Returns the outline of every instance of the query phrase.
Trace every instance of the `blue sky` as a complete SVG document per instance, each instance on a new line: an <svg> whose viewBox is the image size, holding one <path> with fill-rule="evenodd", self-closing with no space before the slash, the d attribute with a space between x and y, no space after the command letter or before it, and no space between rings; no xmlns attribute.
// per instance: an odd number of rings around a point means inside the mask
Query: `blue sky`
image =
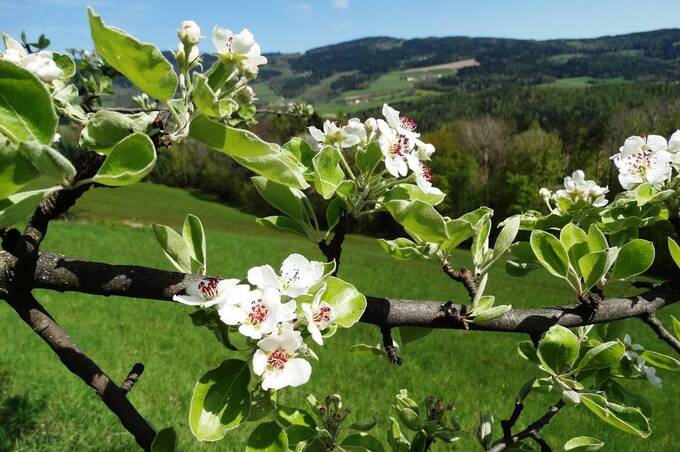
<svg viewBox="0 0 680 452"><path fill-rule="evenodd" d="M90 48L91 44L86 17L86 6L91 4L107 23L123 28L144 41L150 41L165 49L173 48L177 43L176 30L182 20L191 18L197 21L207 36L215 23L237 30L246 27L254 33L264 52L284 51L302 51L315 47L367 36L419 37L461 35L545 39L565 37L590 37L680 26L680 0L619 1L609 0L516 0L512 1L470 0L290 0L226 0L209 2L194 0L176 1L90 0L0 0L0 30L16 37L24 28L31 38L44 31L53 41L52 49L59 50L69 47ZM203 51L211 51L210 41L202 42Z"/></svg>

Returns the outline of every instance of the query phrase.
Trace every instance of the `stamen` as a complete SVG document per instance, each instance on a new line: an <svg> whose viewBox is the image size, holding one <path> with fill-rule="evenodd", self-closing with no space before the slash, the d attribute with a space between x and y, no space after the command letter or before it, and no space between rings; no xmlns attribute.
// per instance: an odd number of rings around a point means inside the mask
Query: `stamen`
<svg viewBox="0 0 680 452"><path fill-rule="evenodd" d="M415 121L407 116L402 116L400 119L400 124L403 129L413 132L416 129L417 125Z"/></svg>
<svg viewBox="0 0 680 452"><path fill-rule="evenodd" d="M215 278L207 278L202 280L198 284L198 289L202 292L203 296L206 300L211 300L215 298L218 294L217 287L220 281L219 279Z"/></svg>
<svg viewBox="0 0 680 452"><path fill-rule="evenodd" d="M314 315L313 319L315 323L326 323L331 321L330 312L331 312L331 308L327 306L322 306L322 308L321 306L315 315Z"/></svg>
<svg viewBox="0 0 680 452"><path fill-rule="evenodd" d="M259 301L254 301L251 306L251 311L248 315L248 320L251 325L258 325L267 319L269 312L268 307L263 304Z"/></svg>
<svg viewBox="0 0 680 452"><path fill-rule="evenodd" d="M268 357L267 362L268 367L279 370L282 370L285 366L285 365L289 358L289 355L283 347L279 347L273 351Z"/></svg>

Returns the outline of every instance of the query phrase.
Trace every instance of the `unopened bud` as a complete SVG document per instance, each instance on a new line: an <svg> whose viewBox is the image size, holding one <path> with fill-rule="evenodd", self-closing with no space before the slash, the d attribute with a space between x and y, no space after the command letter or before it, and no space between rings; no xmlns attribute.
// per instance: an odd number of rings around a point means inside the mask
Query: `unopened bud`
<svg viewBox="0 0 680 452"><path fill-rule="evenodd" d="M183 21L178 31L178 36L180 40L184 43L188 45L196 45L200 41L201 37L201 31L199 27L195 21L191 20Z"/></svg>

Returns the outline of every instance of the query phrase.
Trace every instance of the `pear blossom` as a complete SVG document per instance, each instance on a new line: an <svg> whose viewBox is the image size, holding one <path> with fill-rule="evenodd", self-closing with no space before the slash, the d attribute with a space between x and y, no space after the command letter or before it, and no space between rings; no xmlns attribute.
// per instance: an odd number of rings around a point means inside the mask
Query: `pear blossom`
<svg viewBox="0 0 680 452"><path fill-rule="evenodd" d="M415 121L406 116L400 116L400 112L386 104L383 104L382 113L388 126L396 131L398 135L403 135L407 137L411 140L414 140L420 136L420 134L415 132L417 125Z"/></svg>
<svg viewBox="0 0 680 452"><path fill-rule="evenodd" d="M253 370L255 374L262 377L262 389L267 390L271 389L276 390L289 386L296 387L304 384L309 380L311 373L311 365L306 360L296 357L303 344L300 331L291 331L280 335L272 335L260 340L257 344L258 348L253 357Z"/></svg>
<svg viewBox="0 0 680 452"><path fill-rule="evenodd" d="M618 179L624 189L629 190L640 184L648 183L657 188L661 187L671 176L672 172L673 154L668 151L669 147L665 138L657 135L650 135L645 138L634 136L629 137L621 147L620 152L612 157L613 160L619 171ZM675 137L672 148L676 150L677 142Z"/></svg>
<svg viewBox="0 0 680 452"><path fill-rule="evenodd" d="M562 199L567 199L575 203L582 201L595 207L604 207L608 202L605 196L609 191L608 187L600 187L594 180L585 180L585 173L581 170L575 170L571 176L564 177L564 189L557 190L552 197L557 200ZM543 195L547 193L538 191Z"/></svg>
<svg viewBox="0 0 680 452"><path fill-rule="evenodd" d="M359 144L361 140L360 133L356 124L353 124L342 127L340 127L335 123L329 120L326 120L323 125L323 131L314 126L307 127L312 138L320 144L331 145L338 145L342 148L348 148Z"/></svg>
<svg viewBox="0 0 680 452"><path fill-rule="evenodd" d="M262 56L260 46L256 43L253 35L249 30L245 29L235 35L231 30L215 26L212 35L212 40L217 53L224 57L229 56L242 63L245 70L254 75L258 73L258 66L268 63L266 57Z"/></svg>
<svg viewBox="0 0 680 452"><path fill-rule="evenodd" d="M319 345L323 345L323 338L321 332L329 327L337 317L337 313L333 306L320 300L326 289L324 285L314 297L311 303L302 303L300 306L304 314L307 324L307 328L313 340Z"/></svg>
<svg viewBox="0 0 680 452"><path fill-rule="evenodd" d="M420 190L426 193L436 195L443 195L442 191L432 185L432 177L431 170L429 166L421 162L417 156L413 154L410 154L405 157L409 167L415 175L416 183Z"/></svg>
<svg viewBox="0 0 680 452"><path fill-rule="evenodd" d="M63 75L63 70L57 66L53 59L53 53L49 51L41 51L36 53L30 54L16 41L7 35L3 35L3 39L5 46L5 51L0 53L0 60L5 60L15 64L21 66L35 75L44 82L48 83L57 79Z"/></svg>
<svg viewBox="0 0 680 452"><path fill-rule="evenodd" d="M250 289L249 285L239 284L239 279L204 278L190 284L185 291L186 295L174 295L173 300L186 305L195 306L205 308L222 305L239 303L249 295Z"/></svg>
<svg viewBox="0 0 680 452"><path fill-rule="evenodd" d="M181 42L185 44L185 45L194 46L199 42L202 37L200 28L195 21L191 20L187 20L182 22L178 31L178 36Z"/></svg>
<svg viewBox="0 0 680 452"><path fill-rule="evenodd" d="M253 290L238 304L222 304L218 310L221 321L228 325L239 325L239 333L252 339L260 339L265 335L275 332L279 322L288 322L295 319L296 301L292 300L285 304L281 304L281 296L277 289L268 287L263 290Z"/></svg>
<svg viewBox="0 0 680 452"><path fill-rule="evenodd" d="M676 155L680 153L680 129L674 132L671 136L668 141L668 152L669 152Z"/></svg>
<svg viewBox="0 0 680 452"><path fill-rule="evenodd" d="M310 261L300 254L292 254L283 261L280 270L280 276L276 274L273 268L269 265L254 267L248 271L248 281L260 289L271 287L278 289L282 294L293 298L305 294L315 285L321 280L324 274L324 267L322 263L317 261Z"/></svg>
<svg viewBox="0 0 680 452"><path fill-rule="evenodd" d="M400 135L395 129L391 129L385 121L379 120L378 125L380 132L379 144L385 160L385 167L390 174L395 177L402 177L407 175L408 171L408 167L405 158L413 148L413 141L404 135Z"/></svg>

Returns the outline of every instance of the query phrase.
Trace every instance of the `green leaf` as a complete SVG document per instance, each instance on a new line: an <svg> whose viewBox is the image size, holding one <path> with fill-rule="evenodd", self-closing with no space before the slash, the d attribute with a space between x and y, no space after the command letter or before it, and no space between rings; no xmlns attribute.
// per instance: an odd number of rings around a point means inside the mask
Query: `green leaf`
<svg viewBox="0 0 680 452"><path fill-rule="evenodd" d="M107 62L148 95L155 97L166 103L175 93L178 83L177 76L170 62L166 59L158 48L152 44L142 43L122 30L105 25L100 16L96 16L92 8L88 8L89 25L96 52Z"/></svg>
<svg viewBox="0 0 680 452"><path fill-rule="evenodd" d="M316 428L316 423L311 415L305 411L295 408L282 406L278 405L278 415L286 427L294 425L306 426L307 427Z"/></svg>
<svg viewBox="0 0 680 452"><path fill-rule="evenodd" d="M309 186L304 178L305 168L291 153L282 151L278 145L262 141L258 136L249 131L230 127L201 115L193 119L190 125L189 136L231 157L243 166L268 179L284 185L303 189Z"/></svg>
<svg viewBox="0 0 680 452"><path fill-rule="evenodd" d="M625 351L625 345L619 341L610 341L598 345L588 350L579 362L575 370L577 372L583 372L591 370L602 369L610 367L621 360Z"/></svg>
<svg viewBox="0 0 680 452"><path fill-rule="evenodd" d="M0 199L4 199L18 191L29 182L39 177L40 174L30 161L19 152L18 147L9 142L4 140L0 135Z"/></svg>
<svg viewBox="0 0 680 452"><path fill-rule="evenodd" d="M46 145L36 142L22 142L19 146L19 152L43 175L56 180L60 183L66 186L70 185L73 181L76 174L76 170L70 161L56 150Z"/></svg>
<svg viewBox="0 0 680 452"><path fill-rule="evenodd" d="M655 251L653 243L646 240L636 239L625 244L620 250L612 274L612 279L626 279L643 273L651 267L655 257Z"/></svg>
<svg viewBox="0 0 680 452"><path fill-rule="evenodd" d="M163 250L165 255L168 259L180 272L187 273L191 273L191 251L186 241L174 230L168 226L155 224L154 223L153 228L156 238Z"/></svg>
<svg viewBox="0 0 680 452"><path fill-rule="evenodd" d="M341 214L345 207L345 202L340 198L334 198L329 204L326 210L326 218L327 226L329 231L333 230L338 224L340 220Z"/></svg>
<svg viewBox="0 0 680 452"><path fill-rule="evenodd" d="M194 87L192 93L193 100L196 106L201 113L209 117L221 118L230 114L238 108L238 104L230 98L220 99L216 93L208 84L208 78L202 74L194 71Z"/></svg>
<svg viewBox="0 0 680 452"><path fill-rule="evenodd" d="M259 224L277 231L278 232L290 233L299 235L305 238L309 238L303 224L284 216L268 216L270 217L258 218L255 221Z"/></svg>
<svg viewBox="0 0 680 452"><path fill-rule="evenodd" d="M340 151L334 147L330 146L326 146L313 157L314 177L314 186L316 191L325 199L330 199L333 195L341 182L343 181L345 176L340 166Z"/></svg>
<svg viewBox="0 0 680 452"><path fill-rule="evenodd" d="M35 209L45 197L48 194L54 190L54 188L23 192L14 194L5 199L0 200L0 228L6 228L14 225L31 216Z"/></svg>
<svg viewBox="0 0 680 452"><path fill-rule="evenodd" d="M530 242L531 248L539 262L553 275L563 278L567 277L569 270L569 263L567 254L561 242L551 234L539 230L535 230L531 232Z"/></svg>
<svg viewBox="0 0 680 452"><path fill-rule="evenodd" d="M0 60L0 131L6 134L16 142L25 141L36 141L46 144L52 143L58 123L58 119L50 94L44 85L30 72L8 61Z"/></svg>
<svg viewBox="0 0 680 452"><path fill-rule="evenodd" d="M366 175L375 168L376 165L382 160L383 156L379 143L373 141L364 149L360 149L357 153L355 158L356 160L356 165L362 174Z"/></svg>
<svg viewBox="0 0 680 452"><path fill-rule="evenodd" d="M183 231L182 236L187 246L191 257L205 269L207 265L206 242L204 228L199 218L192 214L188 214L185 219L183 226Z"/></svg>
<svg viewBox="0 0 680 452"><path fill-rule="evenodd" d="M259 425L254 429L248 438L246 448L246 452L286 452L288 449L288 438L285 432L281 426L275 422L268 422Z"/></svg>
<svg viewBox="0 0 680 452"><path fill-rule="evenodd" d="M677 243L676 241L669 237L668 238L668 245L669 251L673 260L678 267L680 268L680 247Z"/></svg>
<svg viewBox="0 0 680 452"><path fill-rule="evenodd" d="M225 361L218 367L205 374L197 383L194 389L190 407L189 420L192 433L201 441L216 441L222 439L228 431L237 427L247 418L250 407L250 394L248 388L250 373L247 361L232 359Z"/></svg>
<svg viewBox="0 0 680 452"><path fill-rule="evenodd" d="M304 203L306 196L301 190L284 185L271 181L264 177L260 176L255 176L250 179L259 193L268 204L293 219L305 223L307 217Z"/></svg>
<svg viewBox="0 0 680 452"><path fill-rule="evenodd" d="M590 225L588 233L588 248L591 253L593 253L605 250L608 248L608 243L605 236L599 228L598 228L594 223Z"/></svg>
<svg viewBox="0 0 680 452"><path fill-rule="evenodd" d="M445 241L448 237L444 220L440 214L430 204L417 200L409 202L394 200L386 203L386 207L395 220L403 226L411 235L428 242L441 243Z"/></svg>
<svg viewBox="0 0 680 452"><path fill-rule="evenodd" d="M604 396L600 394L593 394L581 393L581 405L588 409L603 421L625 432L638 435L646 439L651 433L648 419L639 408L625 406L617 403L611 402Z"/></svg>
<svg viewBox="0 0 680 452"><path fill-rule="evenodd" d="M584 230L577 226L572 223L568 223L570 224L565 225L560 232L560 240L566 250L568 251L575 245L581 243L587 243L588 239L588 236Z"/></svg>
<svg viewBox="0 0 680 452"><path fill-rule="evenodd" d="M461 219L447 219L445 223L446 232L448 237L442 245L442 248L447 254L469 238L472 237L473 229L471 224Z"/></svg>
<svg viewBox="0 0 680 452"><path fill-rule="evenodd" d="M373 415L373 417L370 421L364 422L357 422L353 423L348 427L351 429L356 430L362 432L366 432L372 429L377 425L378 421L377 417Z"/></svg>
<svg viewBox="0 0 680 452"><path fill-rule="evenodd" d="M492 320L497 318L507 313L512 309L512 305L500 305L482 311L475 314L473 321L478 324Z"/></svg>
<svg viewBox="0 0 680 452"><path fill-rule="evenodd" d="M607 270L607 260L608 254L607 250L602 250L604 251L595 252L588 254L579 259L578 266L580 272L584 280L584 285L583 289L586 291L589 290L599 282L604 276Z"/></svg>
<svg viewBox="0 0 680 452"><path fill-rule="evenodd" d="M60 79L65 81L73 77L76 73L76 66L73 60L69 55L53 52L52 56L55 63L63 72L63 73Z"/></svg>
<svg viewBox="0 0 680 452"><path fill-rule="evenodd" d="M473 227L473 241L471 251L474 263L477 267L481 267L484 262L484 258L485 254L488 249L488 242L491 229L491 222L490 215L484 215Z"/></svg>
<svg viewBox="0 0 680 452"><path fill-rule="evenodd" d="M287 143L282 146L282 149L288 152L294 156L296 160L300 162L311 171L313 168L313 157L315 156L316 152L308 143L301 138L297 137L292 137Z"/></svg>
<svg viewBox="0 0 680 452"><path fill-rule="evenodd" d="M151 447L151 452L175 452L177 445L177 436L175 431L173 427L168 427L159 431L153 441Z"/></svg>
<svg viewBox="0 0 680 452"><path fill-rule="evenodd" d="M411 184L399 184L385 193L384 198L384 203L393 200L403 200L407 201L418 200L425 202L433 206L440 204L446 196L445 194L434 194L423 192L417 185Z"/></svg>
<svg viewBox="0 0 680 452"><path fill-rule="evenodd" d="M580 437L575 437L569 440L565 443L563 448L565 451L582 452L591 452L599 449L603 447L605 443L595 438L586 436L578 436Z"/></svg>
<svg viewBox="0 0 680 452"><path fill-rule="evenodd" d="M381 452L385 450L381 442L373 436L365 433L356 433L348 435L339 445L345 450L350 451L360 451Z"/></svg>
<svg viewBox="0 0 680 452"><path fill-rule="evenodd" d="M326 289L321 297L321 301L323 301L334 307L337 317L335 322L345 328L349 328L359 320L365 309L367 304L365 296L359 292L353 285L331 275L326 281Z"/></svg>
<svg viewBox="0 0 680 452"><path fill-rule="evenodd" d="M560 325L553 325L546 333L540 342L537 351L537 355L541 363L546 370L556 375L563 374L570 370L578 357L580 348L578 337L568 329Z"/></svg>
<svg viewBox="0 0 680 452"><path fill-rule="evenodd" d="M394 240L377 239L381 246L389 255L398 260L410 260L429 257L427 253L428 249L428 245L419 245L412 241L406 238L398 238Z"/></svg>
<svg viewBox="0 0 680 452"><path fill-rule="evenodd" d="M521 217L517 215L506 220L502 229L498 236L494 245L494 252L493 259L494 261L501 257L509 248L515 239L519 230Z"/></svg>
<svg viewBox="0 0 680 452"><path fill-rule="evenodd" d="M479 222L483 216L489 214L490 217L493 213L493 209L483 206L475 210L462 215L459 219L467 222L473 226Z"/></svg>
<svg viewBox="0 0 680 452"><path fill-rule="evenodd" d="M645 360L646 364L649 364L655 367L671 371L676 373L680 373L680 361L670 356L653 351L649 350L642 351L641 357Z"/></svg>
<svg viewBox="0 0 680 452"><path fill-rule="evenodd" d="M680 338L680 321L677 320L672 314L671 316L672 324L676 338Z"/></svg>
<svg viewBox="0 0 680 452"><path fill-rule="evenodd" d="M518 345L517 349L520 356L535 364L540 364L540 361L538 357L537 351L532 342L530 341L521 341Z"/></svg>
<svg viewBox="0 0 680 452"><path fill-rule="evenodd" d="M97 173L94 177L94 181L101 184L111 186L120 186L133 184L141 180L150 173L156 162L156 151L152 141L146 134L136 133L125 138L115 145Z"/></svg>
<svg viewBox="0 0 680 452"><path fill-rule="evenodd" d="M97 150L103 153L108 153L113 146L128 136L134 133L144 133L151 132L153 117L146 113L140 113L131 115L127 115L119 112L105 110L101 110L88 116L88 121L81 134L79 142L80 146Z"/></svg>
<svg viewBox="0 0 680 452"><path fill-rule="evenodd" d="M399 327L398 329L401 340L400 344L402 348L406 347L409 344L417 341L423 338L428 335L433 331L432 329L415 327Z"/></svg>

